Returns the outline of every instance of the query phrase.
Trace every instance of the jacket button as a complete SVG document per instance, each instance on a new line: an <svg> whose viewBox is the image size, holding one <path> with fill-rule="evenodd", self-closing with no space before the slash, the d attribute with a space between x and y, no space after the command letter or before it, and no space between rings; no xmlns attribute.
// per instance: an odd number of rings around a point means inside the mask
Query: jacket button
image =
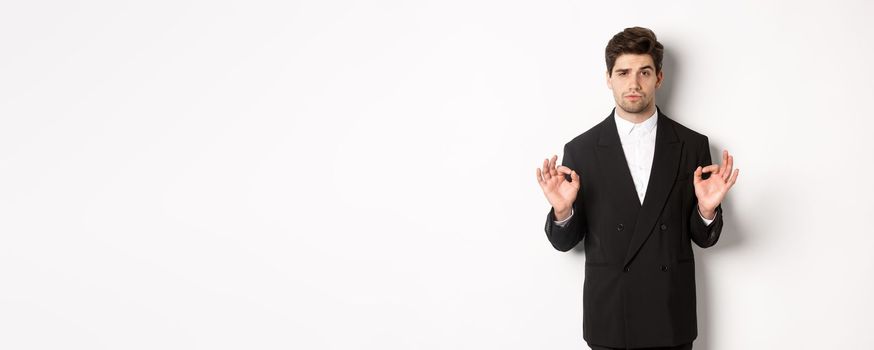
<svg viewBox="0 0 874 350"><path fill-rule="evenodd" d="M665 265L661 265L661 271L667 271L668 267Z"/></svg>
<svg viewBox="0 0 874 350"><path fill-rule="evenodd" d="M661 224L660 227L661 230L664 231L667 229L667 225L665 224Z"/></svg>
<svg viewBox="0 0 874 350"><path fill-rule="evenodd" d="M629 272L629 267L625 267L624 270L624 272Z"/></svg>
<svg viewBox="0 0 874 350"><path fill-rule="evenodd" d="M624 229L624 225L620 223L621 224L618 224L616 228L618 232L619 231L622 231Z"/></svg>

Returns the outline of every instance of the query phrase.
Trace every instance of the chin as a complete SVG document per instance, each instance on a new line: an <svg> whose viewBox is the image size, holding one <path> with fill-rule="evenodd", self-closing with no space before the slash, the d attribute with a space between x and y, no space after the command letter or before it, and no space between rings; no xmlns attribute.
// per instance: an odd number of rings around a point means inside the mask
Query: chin
<svg viewBox="0 0 874 350"><path fill-rule="evenodd" d="M640 113L646 110L648 105L646 104L636 104L632 105L624 104L619 104L619 105L625 112L630 113Z"/></svg>

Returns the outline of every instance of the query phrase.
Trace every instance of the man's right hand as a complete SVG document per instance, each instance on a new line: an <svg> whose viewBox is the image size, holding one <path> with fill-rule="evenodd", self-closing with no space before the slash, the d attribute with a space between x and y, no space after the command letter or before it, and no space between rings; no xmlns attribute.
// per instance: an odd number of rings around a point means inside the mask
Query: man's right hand
<svg viewBox="0 0 874 350"><path fill-rule="evenodd" d="M554 209L556 218L559 221L566 219L571 215L571 209L572 205L575 200L580 187L580 182L578 174L573 170L565 166L556 166L557 154L550 159L545 159L543 163L543 167L537 169L537 179L547 199ZM568 182L565 177L565 174L570 174L572 182Z"/></svg>

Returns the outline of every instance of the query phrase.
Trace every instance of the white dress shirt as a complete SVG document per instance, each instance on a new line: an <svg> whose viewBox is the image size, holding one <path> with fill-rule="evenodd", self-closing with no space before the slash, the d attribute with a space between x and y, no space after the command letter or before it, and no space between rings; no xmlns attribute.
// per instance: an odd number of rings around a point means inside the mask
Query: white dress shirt
<svg viewBox="0 0 874 350"><path fill-rule="evenodd" d="M643 122L635 124L618 116L614 111L614 118L621 143L640 203L643 204L646 193L654 156L658 114L657 109L652 115ZM571 215L564 220L554 222L563 228L573 215L573 207ZM708 220L702 216L699 209L698 214L708 226L713 220Z"/></svg>

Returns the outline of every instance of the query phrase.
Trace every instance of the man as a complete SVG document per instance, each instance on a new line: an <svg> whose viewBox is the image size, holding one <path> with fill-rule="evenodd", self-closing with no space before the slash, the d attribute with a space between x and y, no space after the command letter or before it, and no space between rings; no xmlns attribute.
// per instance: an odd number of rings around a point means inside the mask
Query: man
<svg viewBox="0 0 874 350"><path fill-rule="evenodd" d="M724 150L722 165L711 165L708 138L668 118L655 105L655 93L663 81L662 63L663 47L650 29L635 27L616 34L606 46L607 83L615 98L615 109L606 119L566 144L561 166L556 166L556 156L543 161L542 169L537 169L537 179L552 208L548 214L545 229L549 241L558 251L568 251L584 240L586 258L583 297L584 307L583 327L584 338L592 349L624 349L643 348L690 349L697 334L694 265L691 241L706 249L717 242L723 225L721 203L728 191L736 181L739 171L732 171L733 157Z"/></svg>

